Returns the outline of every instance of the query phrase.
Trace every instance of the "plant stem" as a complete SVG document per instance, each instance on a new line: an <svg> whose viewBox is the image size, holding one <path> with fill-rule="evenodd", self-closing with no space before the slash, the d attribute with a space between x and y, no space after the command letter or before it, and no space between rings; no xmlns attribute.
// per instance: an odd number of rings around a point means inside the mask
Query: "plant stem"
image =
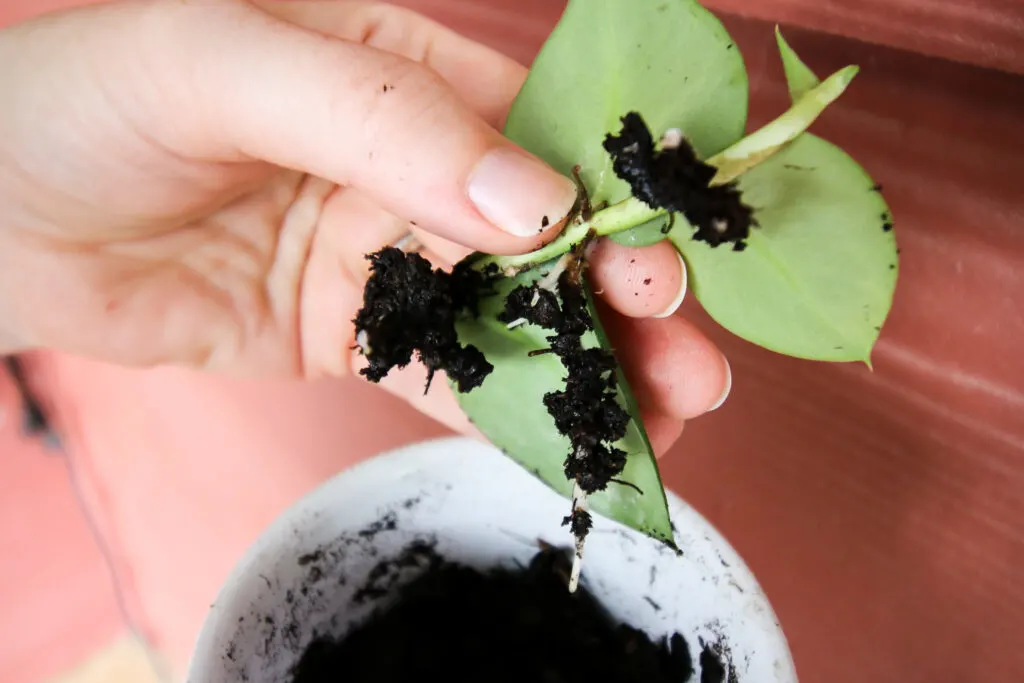
<svg viewBox="0 0 1024 683"><path fill-rule="evenodd" d="M708 159L707 163L718 168L718 172L710 183L716 185L732 182L745 172L762 163L801 135L822 112L843 93L858 71L857 66L847 66L808 90L783 114L753 133L743 138L729 148ZM526 254L503 256L486 256L476 263L481 268L495 263L507 276L548 261L569 251L593 229L597 236L605 236L630 230L667 214L664 209L654 209L638 199L631 197L596 212L587 221L574 216L560 235L542 248ZM677 215L675 220L686 222L682 216Z"/></svg>
<svg viewBox="0 0 1024 683"><path fill-rule="evenodd" d="M488 256L480 260L476 265L479 269L491 264L496 265L509 275L531 266L546 262L568 252L592 230L599 236L607 236L632 229L667 214L665 209L653 209L640 200L632 197L594 213L589 221L571 222L556 239L539 249L529 253L503 256Z"/></svg>

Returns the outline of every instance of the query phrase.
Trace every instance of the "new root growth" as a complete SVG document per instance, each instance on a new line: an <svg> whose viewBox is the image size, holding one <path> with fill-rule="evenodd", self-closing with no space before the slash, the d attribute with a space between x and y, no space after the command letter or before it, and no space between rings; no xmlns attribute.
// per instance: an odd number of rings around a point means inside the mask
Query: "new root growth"
<svg viewBox="0 0 1024 683"><path fill-rule="evenodd" d="M511 324L523 321L554 332L546 338L550 347L533 352L557 355L566 371L563 390L546 393L543 401L559 433L569 439L571 447L563 466L565 475L573 484L572 508L562 523L569 527L575 539L575 553L569 589L574 592L578 585L585 540L593 523L587 504L587 496L605 489L626 467L627 453L613 445L625 436L631 415L619 404L617 393L617 362L612 352L599 346L584 347L583 336L595 329L583 280L588 250L594 236L590 236L552 265L551 269L531 285L521 285L509 294L501 320Z"/></svg>

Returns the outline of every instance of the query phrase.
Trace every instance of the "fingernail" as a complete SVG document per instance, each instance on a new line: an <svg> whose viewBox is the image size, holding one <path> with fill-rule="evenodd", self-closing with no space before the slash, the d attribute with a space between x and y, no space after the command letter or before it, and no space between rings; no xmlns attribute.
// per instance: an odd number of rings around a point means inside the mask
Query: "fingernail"
<svg viewBox="0 0 1024 683"><path fill-rule="evenodd" d="M717 402L710 408L708 412L715 411L723 405L727 399L731 391L732 383L732 378L731 367L727 359L723 357L723 360L725 364L726 380L725 387L721 396Z"/></svg>
<svg viewBox="0 0 1024 683"><path fill-rule="evenodd" d="M677 252L676 254L680 265L681 280L678 293L670 305L662 312L652 317L656 318L667 318L674 314L681 306L687 291L688 281L688 277L686 265L681 255Z"/></svg>
<svg viewBox="0 0 1024 683"><path fill-rule="evenodd" d="M521 237L534 236L560 221L568 214L576 200L576 186L572 180L559 174L541 161L514 150L499 148L491 151L479 162L471 175L468 186L469 198L485 218L504 232Z"/></svg>

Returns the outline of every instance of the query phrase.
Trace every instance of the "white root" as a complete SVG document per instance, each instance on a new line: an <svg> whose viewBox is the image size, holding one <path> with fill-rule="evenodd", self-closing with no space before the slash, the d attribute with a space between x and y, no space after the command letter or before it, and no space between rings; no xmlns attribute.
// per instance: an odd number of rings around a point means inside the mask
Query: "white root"
<svg viewBox="0 0 1024 683"><path fill-rule="evenodd" d="M578 587L580 577L585 538L575 538L575 550L568 588L570 593L575 593ZM587 497L577 481L574 485L572 505L574 513L587 510Z"/></svg>
<svg viewBox="0 0 1024 683"><path fill-rule="evenodd" d="M549 272L536 283L538 287L553 292L557 292L558 279L568 266L573 256L571 252L562 255ZM535 294L534 305L539 300L539 296Z"/></svg>
<svg viewBox="0 0 1024 683"><path fill-rule="evenodd" d="M511 330L516 328L528 322L526 318L521 317L507 324L507 329Z"/></svg>
<svg viewBox="0 0 1024 683"><path fill-rule="evenodd" d="M539 290L543 289L557 293L559 279L576 256L570 251L561 256L548 273L537 281L537 288L531 302L531 307L536 306L540 299ZM576 538L574 555L568 587L569 593L575 593L579 584L582 564L585 538ZM580 486L578 482L574 482L572 501L573 514L588 511L588 503L586 494ZM512 329L527 322L524 318L520 318L508 324L508 329ZM586 247L585 256L589 256L594 246L593 242Z"/></svg>
<svg viewBox="0 0 1024 683"><path fill-rule="evenodd" d="M406 253L412 253L420 251L422 246L415 234L410 232L406 234L398 240L394 242L392 246Z"/></svg>
<svg viewBox="0 0 1024 683"><path fill-rule="evenodd" d="M356 336L356 344L363 355L370 355L370 350L368 336L367 332L364 330L360 330Z"/></svg>
<svg viewBox="0 0 1024 683"><path fill-rule="evenodd" d="M671 128L665 132L661 140L661 145L663 149L674 149L680 146L684 137L680 128Z"/></svg>

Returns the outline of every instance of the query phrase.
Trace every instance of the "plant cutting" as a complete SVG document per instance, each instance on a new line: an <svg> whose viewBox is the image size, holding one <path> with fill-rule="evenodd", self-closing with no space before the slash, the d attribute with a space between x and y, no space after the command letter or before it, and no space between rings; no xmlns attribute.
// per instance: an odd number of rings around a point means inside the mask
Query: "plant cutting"
<svg viewBox="0 0 1024 683"><path fill-rule="evenodd" d="M891 215L876 183L844 151L807 131L816 118L847 89L858 70L852 65L820 80L775 30L792 105L767 125L746 135L748 87L743 58L721 23L695 0L572 0L536 60L509 114L505 135L577 182L578 201L558 238L532 253L508 256L475 253L444 273L420 257L390 247L370 255L371 273L355 323L358 344L369 363L363 374L373 382L418 357L431 374L444 372L466 414L492 443L563 496L568 503L564 521L575 539L575 560L567 583L576 590L585 539L593 525L592 510L673 547L674 536L659 471L635 400L601 324L586 277L589 249L602 238L639 246L669 240L686 262L692 292L716 322L740 337L775 352L809 360L871 364L871 353L890 309L898 273L898 259Z"/></svg>

